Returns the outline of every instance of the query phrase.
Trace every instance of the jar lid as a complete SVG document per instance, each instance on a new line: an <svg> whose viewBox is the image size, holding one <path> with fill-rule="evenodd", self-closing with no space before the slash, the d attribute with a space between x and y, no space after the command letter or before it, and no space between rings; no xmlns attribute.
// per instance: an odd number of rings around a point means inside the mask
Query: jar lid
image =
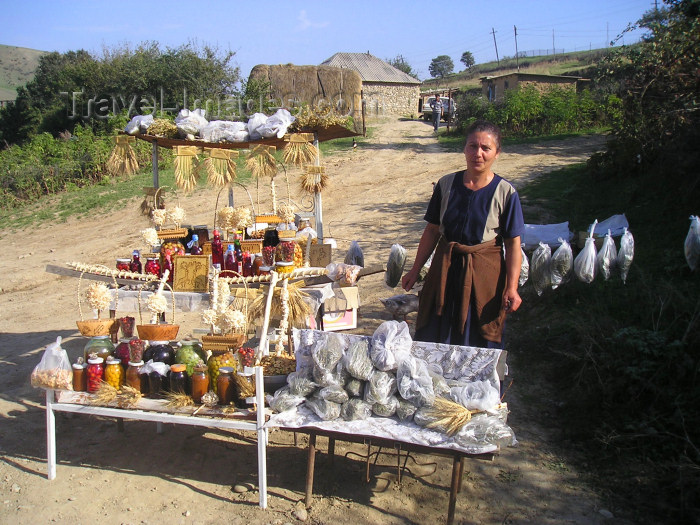
<svg viewBox="0 0 700 525"><path fill-rule="evenodd" d="M134 337L130 337L126 338L119 338L119 343L129 343L133 338Z"/></svg>
<svg viewBox="0 0 700 525"><path fill-rule="evenodd" d="M110 356L110 357L107 358L106 364L120 364L121 362L121 360Z"/></svg>
<svg viewBox="0 0 700 525"><path fill-rule="evenodd" d="M170 370L173 372L182 372L186 370L186 365L184 364L173 364L172 366L171 364Z"/></svg>
<svg viewBox="0 0 700 525"><path fill-rule="evenodd" d="M269 266L260 266L260 271L267 272L269 272L271 269L271 267Z"/></svg>
<svg viewBox="0 0 700 525"><path fill-rule="evenodd" d="M199 372L208 372L208 368L206 365L200 366L199 365L194 367L194 371Z"/></svg>
<svg viewBox="0 0 700 525"><path fill-rule="evenodd" d="M74 363L71 367L77 370L84 369L87 365L84 363Z"/></svg>
<svg viewBox="0 0 700 525"><path fill-rule="evenodd" d="M91 364L102 364L104 361L104 359L99 357L95 357L97 358L92 358L88 359L88 363Z"/></svg>
<svg viewBox="0 0 700 525"><path fill-rule="evenodd" d="M142 359L141 361L135 362L136 361L131 361L129 362L129 366L142 366L144 365L144 361Z"/></svg>
<svg viewBox="0 0 700 525"><path fill-rule="evenodd" d="M232 367L220 367L219 369L219 373L227 374L231 374L234 372L234 368Z"/></svg>
<svg viewBox="0 0 700 525"><path fill-rule="evenodd" d="M159 341L153 340L148 342L150 346L161 345L168 345L169 343L169 341Z"/></svg>
<svg viewBox="0 0 700 525"><path fill-rule="evenodd" d="M116 261L119 262L123 262L128 263L132 260L129 258L117 258Z"/></svg>
<svg viewBox="0 0 700 525"><path fill-rule="evenodd" d="M277 263L276 261L276 266L285 267L291 266L295 263L291 262L278 261Z"/></svg>

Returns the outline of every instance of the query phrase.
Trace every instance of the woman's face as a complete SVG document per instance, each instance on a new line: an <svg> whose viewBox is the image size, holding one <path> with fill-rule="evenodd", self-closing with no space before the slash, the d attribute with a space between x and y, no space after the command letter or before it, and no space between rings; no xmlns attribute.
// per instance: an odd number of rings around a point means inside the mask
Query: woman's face
<svg viewBox="0 0 700 525"><path fill-rule="evenodd" d="M500 152L498 145L493 135L487 132L474 132L468 136L465 146L464 151L468 171L479 173L490 173L493 164Z"/></svg>

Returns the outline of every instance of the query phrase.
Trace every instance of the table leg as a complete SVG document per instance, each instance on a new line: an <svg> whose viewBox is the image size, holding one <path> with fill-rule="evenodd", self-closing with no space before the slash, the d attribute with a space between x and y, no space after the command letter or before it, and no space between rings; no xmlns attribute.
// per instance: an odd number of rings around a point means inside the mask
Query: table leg
<svg viewBox="0 0 700 525"><path fill-rule="evenodd" d="M50 481L56 478L56 452L55 429L55 415L53 411L52 404L54 400L54 391L47 389L45 393L46 395L46 416L47 438L47 476Z"/></svg>
<svg viewBox="0 0 700 525"><path fill-rule="evenodd" d="M330 464L332 465L334 464L335 450L335 438L329 437L329 441L328 450Z"/></svg>
<svg viewBox="0 0 700 525"><path fill-rule="evenodd" d="M457 493L461 492L462 488L463 475L464 469L464 456L460 456L459 463L459 471L458 476L459 476Z"/></svg>
<svg viewBox="0 0 700 525"><path fill-rule="evenodd" d="M163 425L161 421L157 421L156 424L156 430L157 434L163 434Z"/></svg>
<svg viewBox="0 0 700 525"><path fill-rule="evenodd" d="M460 468L459 469L460 462L459 457L454 456L453 460L452 479L451 484L448 510L447 525L452 525L454 518L456 503L456 496L458 491L459 477L458 479Z"/></svg>
<svg viewBox="0 0 700 525"><path fill-rule="evenodd" d="M123 418L117 418L117 428L118 432L123 433L125 432L124 422Z"/></svg>
<svg viewBox="0 0 700 525"><path fill-rule="evenodd" d="M306 488L305 504L307 509L311 507L313 483L315 460L316 444L316 434L312 433L309 436L309 444L307 465Z"/></svg>

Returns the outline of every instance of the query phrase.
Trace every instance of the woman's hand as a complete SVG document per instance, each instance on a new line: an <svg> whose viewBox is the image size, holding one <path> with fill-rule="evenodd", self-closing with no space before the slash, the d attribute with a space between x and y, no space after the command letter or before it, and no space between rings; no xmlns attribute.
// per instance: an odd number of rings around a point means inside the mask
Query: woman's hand
<svg viewBox="0 0 700 525"><path fill-rule="evenodd" d="M412 289L415 284L417 280L418 273L412 269L403 276L401 281L403 289L408 292Z"/></svg>
<svg viewBox="0 0 700 525"><path fill-rule="evenodd" d="M522 300L517 290L506 290L503 295L502 302L502 306L506 313L512 313L517 311L522 302Z"/></svg>

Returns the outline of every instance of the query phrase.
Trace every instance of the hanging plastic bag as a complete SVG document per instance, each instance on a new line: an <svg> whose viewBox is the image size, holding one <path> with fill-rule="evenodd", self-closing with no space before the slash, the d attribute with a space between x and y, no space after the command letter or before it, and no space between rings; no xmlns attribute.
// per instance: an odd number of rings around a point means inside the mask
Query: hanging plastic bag
<svg viewBox="0 0 700 525"><path fill-rule="evenodd" d="M552 289L556 289L559 286L569 281L573 267L573 253L570 244L561 238L559 238L560 245L552 256L550 268L551 270L551 285Z"/></svg>
<svg viewBox="0 0 700 525"><path fill-rule="evenodd" d="M524 242L521 245L521 255L522 259L521 266L519 281L519 286L522 287L527 281L529 276L530 266L529 261L526 254L524 250Z"/></svg>
<svg viewBox="0 0 700 525"><path fill-rule="evenodd" d="M530 276L536 291L538 295L542 295L543 291L551 285L551 275L550 271L551 261L551 249L548 244L540 242L538 246L533 253L530 271Z"/></svg>
<svg viewBox="0 0 700 525"><path fill-rule="evenodd" d="M634 239L631 233L625 227L620 242L620 249L617 255L617 265L619 269L621 279L625 284L629 269L632 263L634 255Z"/></svg>
<svg viewBox="0 0 700 525"><path fill-rule="evenodd" d="M326 268L328 277L334 281L336 281L342 286L353 286L357 280L362 267L355 265L349 265L342 263L330 263Z"/></svg>
<svg viewBox="0 0 700 525"><path fill-rule="evenodd" d="M608 280L616 267L617 261L617 250L610 230L608 230L601 247L596 257L596 261L597 271L603 276L605 280Z"/></svg>
<svg viewBox="0 0 700 525"><path fill-rule="evenodd" d="M362 250L359 245L358 241L352 241L344 260L345 265L354 265L364 267L364 255Z"/></svg>
<svg viewBox="0 0 700 525"><path fill-rule="evenodd" d="M595 241L593 236L597 220L592 225L590 231L589 236L586 240L583 250L578 254L574 261L574 272L577 278L583 282L591 284L595 278L596 268L596 252Z"/></svg>
<svg viewBox="0 0 700 525"><path fill-rule="evenodd" d="M72 368L66 352L61 346L62 337L58 336L55 343L49 344L46 348L39 363L35 367L32 372L30 379L31 385L39 388L65 390L72 390Z"/></svg>
<svg viewBox="0 0 700 525"><path fill-rule="evenodd" d="M684 245L684 251L686 259L691 271L695 271L700 261L700 218L694 215L690 217L691 223Z"/></svg>
<svg viewBox="0 0 700 525"><path fill-rule="evenodd" d="M406 261L406 250L399 244L394 244L391 248L385 274L385 283L392 288L396 287L400 282L404 269Z"/></svg>

